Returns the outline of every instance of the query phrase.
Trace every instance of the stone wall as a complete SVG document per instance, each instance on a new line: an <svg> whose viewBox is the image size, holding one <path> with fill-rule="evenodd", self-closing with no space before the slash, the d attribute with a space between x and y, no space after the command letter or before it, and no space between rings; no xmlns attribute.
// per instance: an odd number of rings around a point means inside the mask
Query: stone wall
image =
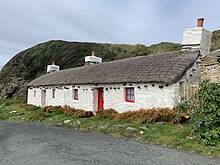
<svg viewBox="0 0 220 165"><path fill-rule="evenodd" d="M215 51L217 52L213 52L207 55L206 57L202 58L201 63L201 79L204 80L209 80L211 82L216 82L220 83L220 51Z"/></svg>

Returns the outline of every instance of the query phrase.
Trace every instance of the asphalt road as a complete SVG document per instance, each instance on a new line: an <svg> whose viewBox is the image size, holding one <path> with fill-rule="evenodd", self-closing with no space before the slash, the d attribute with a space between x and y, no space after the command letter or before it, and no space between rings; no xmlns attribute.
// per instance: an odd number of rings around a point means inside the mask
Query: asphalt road
<svg viewBox="0 0 220 165"><path fill-rule="evenodd" d="M2 121L0 121L0 165L88 165L115 165L132 164L137 165L141 164L146 165L180 165L178 164L186 165L220 165L220 159L214 158L209 158L195 154L185 152L163 147L156 145L145 144L126 139L112 137L108 135L99 134L88 132L84 132L53 126L49 126L37 123L13 123Z"/></svg>

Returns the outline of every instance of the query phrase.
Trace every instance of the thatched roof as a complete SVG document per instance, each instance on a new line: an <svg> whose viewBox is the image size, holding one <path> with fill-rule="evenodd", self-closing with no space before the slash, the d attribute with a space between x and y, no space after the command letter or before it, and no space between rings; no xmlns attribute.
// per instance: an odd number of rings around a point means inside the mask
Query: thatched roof
<svg viewBox="0 0 220 165"><path fill-rule="evenodd" d="M27 86L36 86L59 85L66 85L89 84L95 84L118 83L141 83L139 82L148 83L159 83L172 84L180 80L184 73L194 64L197 59L199 55L198 51L177 51L173 52L170 52L153 55L141 56L133 58L102 63L88 66L84 66L76 68L68 69L46 74L30 82Z"/></svg>

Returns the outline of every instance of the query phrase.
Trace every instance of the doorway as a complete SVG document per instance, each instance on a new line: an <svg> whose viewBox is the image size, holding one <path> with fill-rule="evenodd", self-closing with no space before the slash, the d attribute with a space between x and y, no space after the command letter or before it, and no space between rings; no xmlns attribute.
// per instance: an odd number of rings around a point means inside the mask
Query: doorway
<svg viewBox="0 0 220 165"><path fill-rule="evenodd" d="M41 93L41 103L42 107L45 107L46 105L46 90L42 90Z"/></svg>
<svg viewBox="0 0 220 165"><path fill-rule="evenodd" d="M99 88L97 89L98 91L98 110L104 110L104 93L103 88Z"/></svg>

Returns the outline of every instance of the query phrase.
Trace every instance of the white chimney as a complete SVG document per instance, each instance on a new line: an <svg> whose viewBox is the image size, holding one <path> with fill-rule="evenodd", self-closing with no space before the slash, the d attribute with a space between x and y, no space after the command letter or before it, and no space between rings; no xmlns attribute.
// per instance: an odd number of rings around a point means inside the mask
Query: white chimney
<svg viewBox="0 0 220 165"><path fill-rule="evenodd" d="M95 64L102 63L102 58L98 57L95 56L95 51L92 51L92 55L90 56L86 56L85 59L85 65L91 65Z"/></svg>
<svg viewBox="0 0 220 165"><path fill-rule="evenodd" d="M211 44L212 32L209 31L203 28L203 24L204 18L199 18L197 22L197 26L198 27L194 28L185 29L183 36L182 46L182 50L200 50L202 57L206 56L210 51Z"/></svg>
<svg viewBox="0 0 220 165"><path fill-rule="evenodd" d="M59 66L57 65L54 64L56 63L52 62L52 65L48 65L47 68L47 73L56 72L54 71L59 71Z"/></svg>

